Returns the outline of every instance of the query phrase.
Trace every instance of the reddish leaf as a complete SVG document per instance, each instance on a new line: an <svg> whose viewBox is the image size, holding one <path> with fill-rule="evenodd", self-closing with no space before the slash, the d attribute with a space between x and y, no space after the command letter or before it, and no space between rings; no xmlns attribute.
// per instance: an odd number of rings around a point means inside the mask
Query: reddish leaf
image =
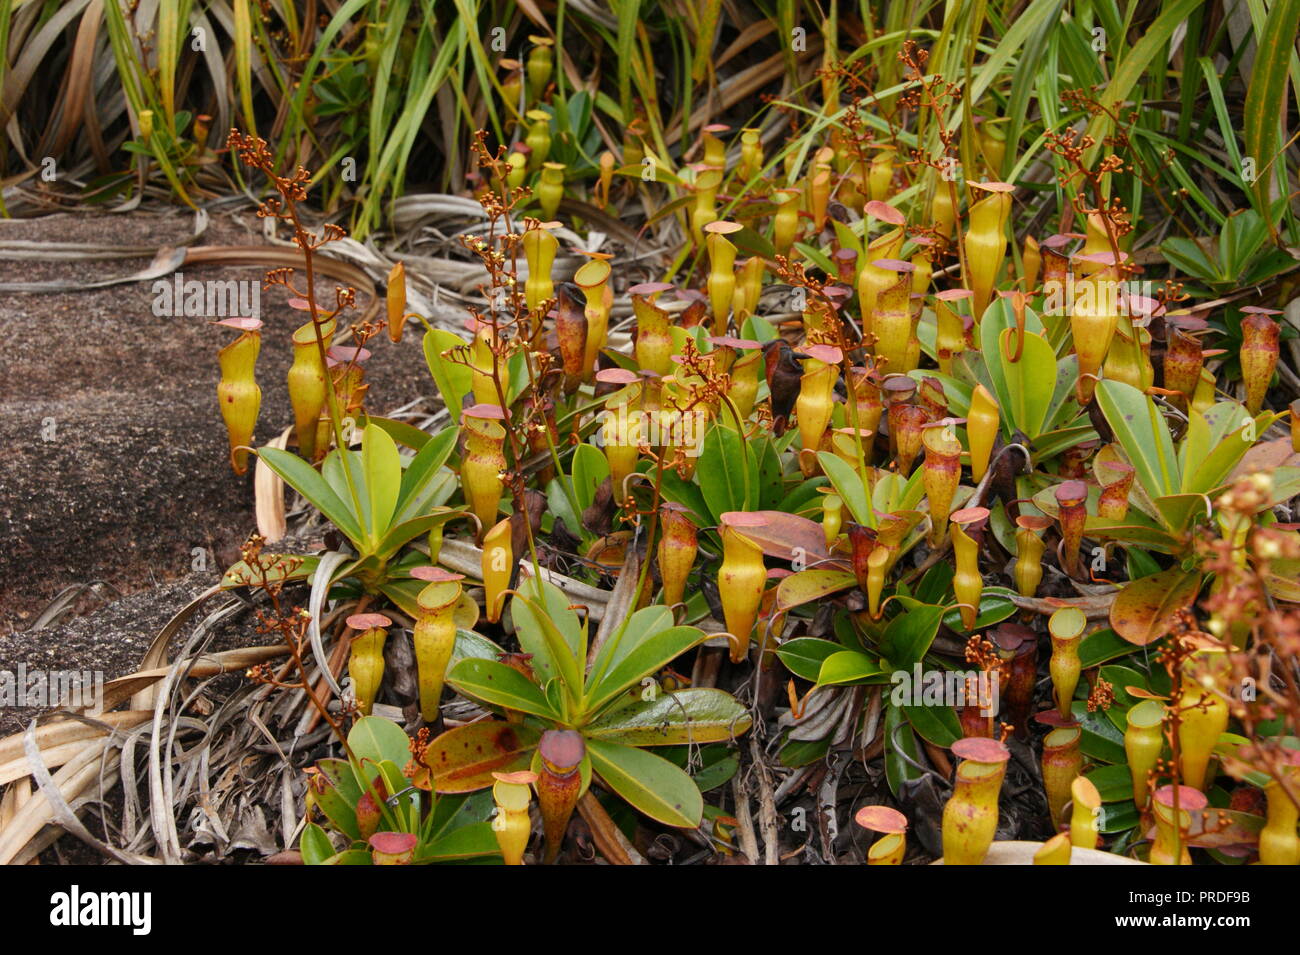
<svg viewBox="0 0 1300 955"><path fill-rule="evenodd" d="M1265 819L1261 816L1227 809L1207 808L1187 810L1190 817L1189 825L1185 835L1186 844L1192 847L1230 850L1236 847L1248 847L1258 845L1259 831L1265 826ZM1155 830L1152 826L1147 832L1147 839L1154 838Z"/></svg>
<svg viewBox="0 0 1300 955"><path fill-rule="evenodd" d="M1230 476L1230 481L1257 471L1267 471L1286 466L1300 466L1300 454L1293 450L1290 436L1257 444L1248 450Z"/></svg>
<svg viewBox="0 0 1300 955"><path fill-rule="evenodd" d="M441 735L430 744L422 762L432 776L432 786L437 792L448 793L470 792L493 785L495 773L508 773L528 769L532 751L538 744L540 732L526 725L487 721L455 728Z"/></svg>
<svg viewBox="0 0 1300 955"><path fill-rule="evenodd" d="M857 579L853 573L841 570L819 568L792 574L784 578L778 586L776 594L777 612L784 612L801 605L822 599L832 594L857 585Z"/></svg>
<svg viewBox="0 0 1300 955"><path fill-rule="evenodd" d="M1190 605L1197 595L1201 579L1199 573L1186 571L1176 565L1166 570L1128 583L1116 595L1110 611L1110 623L1116 633L1129 642L1141 646L1159 639L1168 633L1174 614Z"/></svg>
<svg viewBox="0 0 1300 955"><path fill-rule="evenodd" d="M778 511L756 511L748 513L761 521L738 528L741 533L761 548L765 555L781 560L800 561L804 567L809 567L830 557L826 549L824 530L819 523L803 517Z"/></svg>

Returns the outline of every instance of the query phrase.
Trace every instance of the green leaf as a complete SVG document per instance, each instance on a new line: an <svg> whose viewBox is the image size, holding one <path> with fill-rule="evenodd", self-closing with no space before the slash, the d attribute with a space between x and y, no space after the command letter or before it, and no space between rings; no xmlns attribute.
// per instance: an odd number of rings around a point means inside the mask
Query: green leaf
<svg viewBox="0 0 1300 955"><path fill-rule="evenodd" d="M434 328L428 331L423 338L422 347L427 365L453 421L459 425L464 395L472 389L473 372L467 365L443 359L441 353L456 348L464 348L467 344L463 339L449 331Z"/></svg>
<svg viewBox="0 0 1300 955"><path fill-rule="evenodd" d="M402 770L410 760L409 751L400 765L389 758L377 763L378 778L382 779L386 792L392 794L385 803L384 810L396 820L400 831L413 832L419 828L419 798ZM366 762L367 769L372 765Z"/></svg>
<svg viewBox="0 0 1300 955"><path fill-rule="evenodd" d="M1007 619L1016 613L1017 609L1012 599L1013 592L1006 588L998 587L985 587L981 594L975 629L983 629ZM945 609L943 623L951 629L959 632L964 629L961 621L960 608L954 606Z"/></svg>
<svg viewBox="0 0 1300 955"><path fill-rule="evenodd" d="M1175 550L1179 550L1192 524L1199 518L1208 518L1210 507L1206 497L1200 494L1180 494L1157 497L1154 502L1154 506L1162 522L1168 529L1175 542Z"/></svg>
<svg viewBox="0 0 1300 955"><path fill-rule="evenodd" d="M581 526L580 514L574 511L569 495L566 491L566 486L568 479L561 475L549 481L546 487L547 503L549 512L555 521L563 523L570 533L576 536L581 536L587 533Z"/></svg>
<svg viewBox="0 0 1300 955"><path fill-rule="evenodd" d="M606 458L595 446L583 443L577 446L574 450L571 466L571 473L575 492L579 507L584 510L591 506L598 488L610 475L610 468Z"/></svg>
<svg viewBox="0 0 1300 955"><path fill-rule="evenodd" d="M752 725L748 711L726 691L714 688L689 688L671 693L648 687L653 693L652 700L639 699L630 706L612 710L586 726L583 733L589 737L632 746L652 746L707 743L728 741L744 733Z"/></svg>
<svg viewBox="0 0 1300 955"><path fill-rule="evenodd" d="M891 620L879 642L882 653L894 669L908 669L924 658L934 640L946 609L936 605L920 604Z"/></svg>
<svg viewBox="0 0 1300 955"><path fill-rule="evenodd" d="M1219 249L1225 275L1240 276L1267 240L1270 231L1254 209L1235 211L1225 220L1220 231ZM1260 166L1267 164L1260 161Z"/></svg>
<svg viewBox="0 0 1300 955"><path fill-rule="evenodd" d="M1152 400L1133 386L1117 380L1103 380L1096 386L1096 400L1135 471L1137 479L1152 498L1176 494L1179 490L1178 464L1168 426Z"/></svg>
<svg viewBox="0 0 1300 955"><path fill-rule="evenodd" d="M1183 542L1181 538L1168 531L1159 528L1138 513L1135 508L1130 507L1129 513L1123 521L1112 520L1089 516L1086 523L1086 536L1101 539L1113 539L1129 545L1140 545L1148 549L1167 554L1173 554L1181 548ZM1167 503L1171 498L1164 498Z"/></svg>
<svg viewBox="0 0 1300 955"><path fill-rule="evenodd" d="M1110 660L1125 656L1135 651L1133 645L1119 636L1111 628L1103 628L1086 635L1080 643L1079 654L1082 668L1090 669Z"/></svg>
<svg viewBox="0 0 1300 955"><path fill-rule="evenodd" d="M310 800L326 817L337 830L352 839L361 838L356 819L355 810L362 793L360 785L349 762L343 759L322 759L316 767L326 784L319 791L315 789L310 790Z"/></svg>
<svg viewBox="0 0 1300 955"><path fill-rule="evenodd" d="M862 683L883 683L888 681L888 674L882 670L879 660L865 653L851 650L840 650L827 657L822 664L817 679L817 685L842 685Z"/></svg>
<svg viewBox="0 0 1300 955"><path fill-rule="evenodd" d="M1057 374L1055 353L1050 344L1040 335L1025 331L1022 352L1018 361L1011 361L1014 351L1022 338L1015 329L1006 329L1000 338L998 355L1004 378L1010 392L1010 404L1004 407L1009 409L1013 427L1022 431L1032 439L1040 434L1053 398Z"/></svg>
<svg viewBox="0 0 1300 955"><path fill-rule="evenodd" d="M494 706L527 713L550 720L557 720L561 717L550 706L540 688L516 670L496 660L466 659L457 664L447 679L458 691Z"/></svg>
<svg viewBox="0 0 1300 955"><path fill-rule="evenodd" d="M914 597L922 603L935 604L943 600L950 592L955 569L951 563L941 561L929 569L916 587Z"/></svg>
<svg viewBox="0 0 1300 955"><path fill-rule="evenodd" d="M1199 279L1214 284L1224 281L1215 262L1211 261L1200 244L1192 239L1183 237L1171 237L1163 241L1159 247L1161 253L1170 264L1180 271Z"/></svg>
<svg viewBox="0 0 1300 955"><path fill-rule="evenodd" d="M707 793L729 782L739 769L739 758L737 752L725 744L718 743L701 747L683 746L667 747L659 753L689 773L702 793ZM706 813L714 807L706 807Z"/></svg>
<svg viewBox="0 0 1300 955"><path fill-rule="evenodd" d="M457 828L428 846L419 848L414 862L421 863L453 862L500 854L500 848L491 824L487 822L479 822Z"/></svg>
<svg viewBox="0 0 1300 955"><path fill-rule="evenodd" d="M438 486L437 479L455 447L459 430L449 427L432 436L420 449L403 474L395 512L395 521L399 522L421 515L430 505L432 495Z"/></svg>
<svg viewBox="0 0 1300 955"><path fill-rule="evenodd" d="M698 525L706 525L713 519L709 507L699 486L682 478L673 468L663 472L661 489L663 498L667 501L680 504L688 509L688 515Z"/></svg>
<svg viewBox="0 0 1300 955"><path fill-rule="evenodd" d="M471 658L497 660L504 651L500 646L475 631L457 628L455 642L450 660L448 664L448 671L463 659Z"/></svg>
<svg viewBox="0 0 1300 955"><path fill-rule="evenodd" d="M494 804L490 793L481 791L474 793L440 794L421 823L420 834L422 842L431 844L461 826L484 820L491 816Z"/></svg>
<svg viewBox="0 0 1300 955"><path fill-rule="evenodd" d="M1110 834L1122 832L1132 829L1140 822L1140 816L1136 808L1132 803L1130 794L1130 801L1122 802L1104 803L1100 809L1098 825L1099 832Z"/></svg>
<svg viewBox="0 0 1300 955"><path fill-rule="evenodd" d="M844 460L832 452L822 451L817 454L819 463L856 522L865 526L874 526L874 518L862 477Z"/></svg>
<svg viewBox="0 0 1300 955"><path fill-rule="evenodd" d="M1189 427L1183 450L1186 456L1182 461L1183 473L1181 490L1187 493L1208 494L1220 488L1254 443L1248 436L1261 435L1268 428L1271 415L1267 412L1252 418L1242 405L1232 402L1225 402L1215 405L1205 416L1189 411ZM1201 439L1200 426L1203 422L1206 426L1203 449L1192 447L1194 430ZM1209 445L1217 438L1217 444Z"/></svg>
<svg viewBox="0 0 1300 955"><path fill-rule="evenodd" d="M823 663L827 658L844 649L840 644L829 640L810 637L798 637L783 644L775 651L790 672L798 677L813 682L818 681Z"/></svg>
<svg viewBox="0 0 1300 955"><path fill-rule="evenodd" d="M432 438L430 434L404 421L373 415L367 415L365 421L367 426L373 424L383 429L396 442L417 452L424 448ZM452 428L447 430L456 431Z"/></svg>
<svg viewBox="0 0 1300 955"><path fill-rule="evenodd" d="M414 517L389 527L387 531L374 549L374 554L381 559L386 559L392 556L406 544L418 537L427 533L435 527L465 515L465 508L438 508L436 512Z"/></svg>
<svg viewBox="0 0 1300 955"><path fill-rule="evenodd" d="M1003 415L1003 434L1009 436L1019 429L1032 439L1040 433L1055 391L1057 372L1055 352L1044 337L1042 322L1032 309L1026 308L1023 346L1020 331L1016 328L1014 311L1008 299L998 299L986 310L979 329L985 361L993 391ZM1021 350L1019 361L1011 361L1018 346Z"/></svg>
<svg viewBox="0 0 1300 955"><path fill-rule="evenodd" d="M884 733L886 778L892 793L898 798L905 782L919 778L923 772L916 767L920 763L919 750L914 731L900 707L889 706L885 708Z"/></svg>
<svg viewBox="0 0 1300 955"><path fill-rule="evenodd" d="M1274 0L1263 28L1255 33L1257 47L1246 98L1243 119L1246 154L1256 161L1256 176L1251 188L1256 200L1256 209L1270 209L1271 185L1277 181L1278 169L1274 167L1281 155L1280 131L1287 111L1284 102L1290 64L1295 48L1295 39L1300 27L1300 0Z"/></svg>
<svg viewBox="0 0 1300 955"><path fill-rule="evenodd" d="M758 489L757 508L761 510L770 509L779 509L784 492L784 477L781 456L774 442L770 438L764 437L753 443L757 465Z"/></svg>
<svg viewBox="0 0 1300 955"><path fill-rule="evenodd" d="M642 678L661 669L679 656L706 639L704 632L695 627L679 626L658 632L649 636L612 666L596 684L588 688L586 705L588 712L597 712L628 688L638 684Z"/></svg>
<svg viewBox="0 0 1300 955"><path fill-rule="evenodd" d="M318 825L314 823L308 823L304 828L300 841L300 850L304 865L319 865L324 863L335 851L325 831Z"/></svg>
<svg viewBox="0 0 1300 955"><path fill-rule="evenodd" d="M588 682L598 679L608 672L610 668L623 660L653 634L673 627L673 615L671 610L661 604L647 607L635 613L605 641L589 669Z"/></svg>
<svg viewBox="0 0 1300 955"><path fill-rule="evenodd" d="M792 514L803 514L809 512L815 512L820 514L822 496L818 490L827 485L828 479L823 475L819 475L801 482L792 489L775 505L774 509Z"/></svg>
<svg viewBox="0 0 1300 955"><path fill-rule="evenodd" d="M825 758L830 749L831 741L830 736L817 740L791 740L786 738L780 749L779 758L782 765L792 769L804 767Z"/></svg>
<svg viewBox="0 0 1300 955"><path fill-rule="evenodd" d="M1111 765L1097 767L1084 774L1097 788L1104 803L1131 801L1133 797L1132 780L1131 774L1127 765Z"/></svg>
<svg viewBox="0 0 1300 955"><path fill-rule="evenodd" d="M383 537L393 516L401 487L402 473L400 457L395 442L383 429L376 425L367 425L362 434L362 463L365 480L365 491L369 500L370 538L376 543Z"/></svg>
<svg viewBox="0 0 1300 955"><path fill-rule="evenodd" d="M1127 759L1123 742L1123 735L1101 711L1088 712L1086 701L1076 700L1072 706L1072 713L1082 730L1080 749L1088 757L1108 763L1116 764L1125 763Z"/></svg>
<svg viewBox="0 0 1300 955"><path fill-rule="evenodd" d="M703 796L689 775L667 760L647 751L598 739L587 739L587 748L594 770L610 788L639 811L665 825L687 828L698 827L703 811Z"/></svg>
<svg viewBox="0 0 1300 955"><path fill-rule="evenodd" d="M265 447L258 450L258 457L265 462L269 468L303 496L347 537L354 542L362 539L363 535L359 522L349 506L335 493L322 475L295 454L284 450L271 447Z"/></svg>
<svg viewBox="0 0 1300 955"><path fill-rule="evenodd" d="M1082 160L1085 168L1093 167L1106 139L1113 131L1114 117L1123 113L1123 106L1153 60L1168 53L1170 39L1176 30L1182 27L1203 0L1170 0L1162 6L1160 15L1145 27L1139 40L1123 54L1098 102L1101 108L1093 117L1087 129L1087 134L1095 144L1086 151Z"/></svg>
<svg viewBox="0 0 1300 955"><path fill-rule="evenodd" d="M757 494L757 467L753 452L738 432L719 422L706 435L696 471L702 493L713 520L719 521L722 514L731 511L750 511L750 494Z"/></svg>
<svg viewBox="0 0 1300 955"><path fill-rule="evenodd" d="M389 719L375 716L364 716L354 724L348 735L348 745L357 760L370 760L377 763L388 760L402 767L410 758L409 739L401 726Z"/></svg>
<svg viewBox="0 0 1300 955"><path fill-rule="evenodd" d="M938 746L947 747L964 736L961 725L952 706L934 705L906 705L902 708L910 724L924 739Z"/></svg>
<svg viewBox="0 0 1300 955"><path fill-rule="evenodd" d="M524 652L533 654L533 667L539 681L544 685L553 679L558 680L571 700L577 704L583 683L582 674L582 660L545 608L529 599L521 593L513 599L511 607L512 616L516 623L521 646Z"/></svg>

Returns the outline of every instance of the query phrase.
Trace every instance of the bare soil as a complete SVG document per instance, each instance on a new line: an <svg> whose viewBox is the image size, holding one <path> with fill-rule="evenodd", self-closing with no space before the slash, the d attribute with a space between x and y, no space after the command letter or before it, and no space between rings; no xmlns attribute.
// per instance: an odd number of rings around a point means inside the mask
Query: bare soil
<svg viewBox="0 0 1300 955"><path fill-rule="evenodd" d="M0 671L19 663L103 670L108 679L131 671L158 628L231 562L255 525L251 474L238 479L229 467L226 435L216 402L217 352L234 334L202 318L155 316L152 282L137 282L78 292L4 293L0 305L0 442L6 457L0 474ZM82 213L0 222L0 241L72 242L154 247L179 244L192 233L193 214L178 211L122 215ZM263 344L257 372L263 395L256 441L269 441L292 421L284 378L291 359L288 338L303 314L288 307L284 288L262 291ZM410 401L432 387L416 335L395 346L382 335L368 369L370 407L385 410ZM133 273L147 266L152 257L108 261L0 260L0 281L87 280ZM79 597L75 611L87 612L122 597L90 622L29 631L43 610L65 587L102 582ZM214 215L200 245L260 245L260 223L250 210ZM260 280L260 268L195 267L186 278ZM369 289L358 292L359 307L368 303Z"/></svg>

